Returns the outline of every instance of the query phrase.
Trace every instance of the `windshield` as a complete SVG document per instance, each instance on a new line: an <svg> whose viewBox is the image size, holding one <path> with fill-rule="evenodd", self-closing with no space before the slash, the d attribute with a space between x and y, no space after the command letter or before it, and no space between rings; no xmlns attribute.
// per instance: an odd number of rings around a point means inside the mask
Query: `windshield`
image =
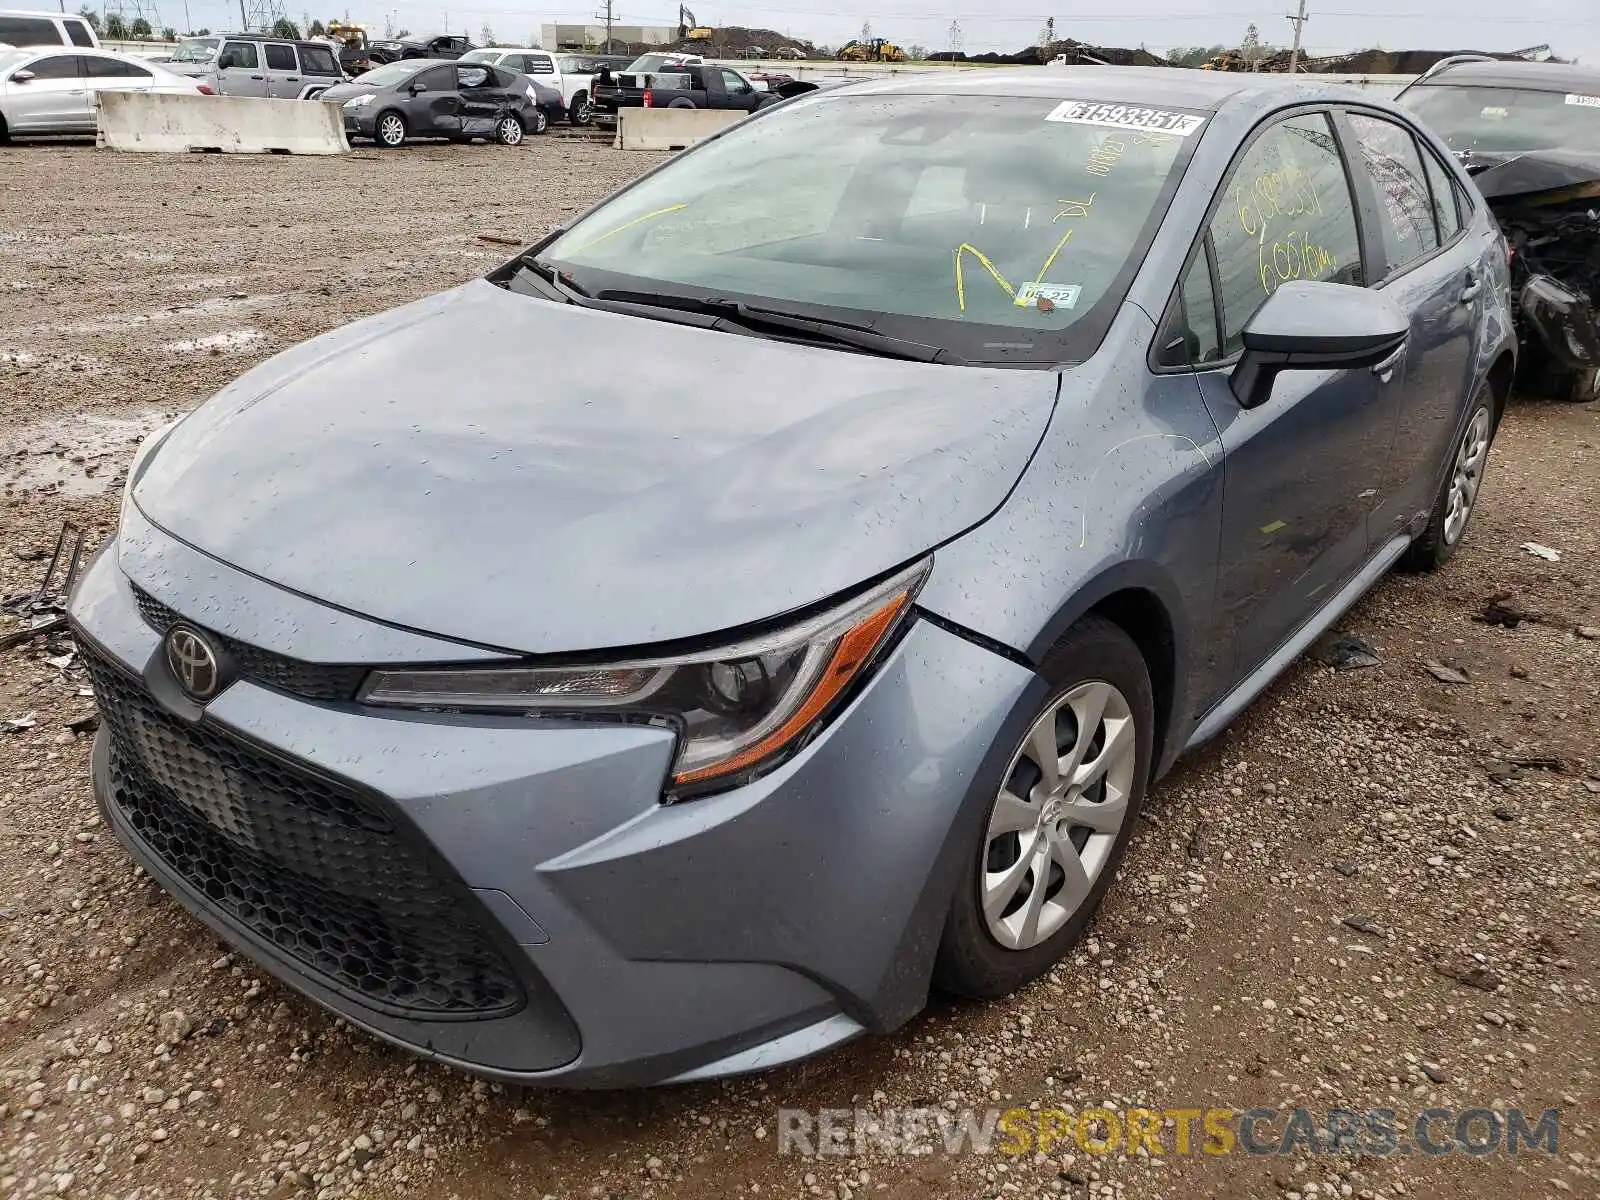
<svg viewBox="0 0 1600 1200"><path fill-rule="evenodd" d="M477 49L462 55L460 61L465 62L484 62L493 64L497 62L504 52L495 50Z"/></svg>
<svg viewBox="0 0 1600 1200"><path fill-rule="evenodd" d="M211 60L216 54L221 42L221 38L189 38L182 41L172 55L171 62L205 62Z"/></svg>
<svg viewBox="0 0 1600 1200"><path fill-rule="evenodd" d="M1454 151L1519 151L1566 148L1600 151L1600 96L1506 88L1436 85L1430 84L1410 89L1402 102L1435 130Z"/></svg>
<svg viewBox="0 0 1600 1200"><path fill-rule="evenodd" d="M540 255L590 293L656 291L695 297L739 298L760 306L873 326L881 332L944 347L967 361L1049 363L1086 359L1098 345L1141 259L1205 117L1198 114L1043 98L895 95L806 98L776 109L676 160L583 219Z"/></svg>
<svg viewBox="0 0 1600 1200"><path fill-rule="evenodd" d="M409 78L422 69L417 63L404 61L380 66L357 77L354 83L383 87L399 83Z"/></svg>

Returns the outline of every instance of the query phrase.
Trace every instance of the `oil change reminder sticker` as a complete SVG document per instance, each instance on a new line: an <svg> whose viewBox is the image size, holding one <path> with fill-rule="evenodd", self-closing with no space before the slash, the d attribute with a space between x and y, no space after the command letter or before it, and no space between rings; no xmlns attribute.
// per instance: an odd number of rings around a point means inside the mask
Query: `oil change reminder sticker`
<svg viewBox="0 0 1600 1200"><path fill-rule="evenodd" d="M1564 101L1568 105L1574 105L1600 108L1600 96L1595 96L1575 94L1567 94Z"/></svg>
<svg viewBox="0 0 1600 1200"><path fill-rule="evenodd" d="M1205 120L1203 116L1174 111L1119 104L1069 100L1061 103L1043 118L1050 121L1187 136L1201 128Z"/></svg>

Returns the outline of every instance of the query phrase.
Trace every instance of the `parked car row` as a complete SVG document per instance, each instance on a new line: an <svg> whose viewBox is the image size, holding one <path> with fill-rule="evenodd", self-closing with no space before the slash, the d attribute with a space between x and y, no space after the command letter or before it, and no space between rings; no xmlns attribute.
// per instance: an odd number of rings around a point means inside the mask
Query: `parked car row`
<svg viewBox="0 0 1600 1200"><path fill-rule="evenodd" d="M552 120L566 119L568 110L558 90L507 68L477 61L412 59L392 62L327 90L321 98L341 103L347 136L368 138L381 147L397 147L411 137L439 137L465 141L477 137L490 138L504 145L518 145L526 133L543 134Z"/></svg>

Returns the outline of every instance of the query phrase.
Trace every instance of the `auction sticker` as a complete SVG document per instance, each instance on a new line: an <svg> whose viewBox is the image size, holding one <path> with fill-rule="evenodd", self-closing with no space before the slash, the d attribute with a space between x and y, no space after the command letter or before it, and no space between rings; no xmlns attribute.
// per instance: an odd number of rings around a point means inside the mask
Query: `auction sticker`
<svg viewBox="0 0 1600 1200"><path fill-rule="evenodd" d="M1203 116L1175 111L1120 104L1070 100L1061 103L1043 118L1048 121L1081 124L1101 127L1165 133L1186 137L1201 128L1205 120Z"/></svg>
<svg viewBox="0 0 1600 1200"><path fill-rule="evenodd" d="M1567 94L1564 101L1568 105L1573 105L1600 108L1600 96L1595 96L1576 94Z"/></svg>

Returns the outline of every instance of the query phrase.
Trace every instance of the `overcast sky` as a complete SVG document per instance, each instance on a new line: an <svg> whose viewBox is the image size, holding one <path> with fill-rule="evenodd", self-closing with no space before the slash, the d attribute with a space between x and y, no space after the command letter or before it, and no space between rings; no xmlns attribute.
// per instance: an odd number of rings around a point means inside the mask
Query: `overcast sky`
<svg viewBox="0 0 1600 1200"><path fill-rule="evenodd" d="M865 0L850 8L841 0L686 0L701 24L762 27L834 46L858 35L866 18L877 36L934 49L949 49L951 21L959 20L966 51L1013 50L1036 41L1046 17L1055 16L1057 35L1099 45L1142 46L1159 51L1174 45L1237 43L1252 20L1265 40L1287 46L1293 30L1284 16L1296 0L1080 0L1051 11L1048 0ZM1561 55L1600 64L1600 0L1309 0L1305 41L1314 55L1361 48L1512 50L1547 41ZM507 0L461 0L460 6L438 0L335 0L331 13L308 6L310 0L283 0L291 18L340 16L348 3L350 16L381 36L386 17L416 33L466 30L475 37L486 22L501 41L524 42L546 21L588 21L592 12L571 0L553 0L568 7L542 11ZM612 0L619 23L676 25L677 0ZM187 0L193 27L237 25L238 0ZM183 0L158 0L163 24L183 25Z"/></svg>

